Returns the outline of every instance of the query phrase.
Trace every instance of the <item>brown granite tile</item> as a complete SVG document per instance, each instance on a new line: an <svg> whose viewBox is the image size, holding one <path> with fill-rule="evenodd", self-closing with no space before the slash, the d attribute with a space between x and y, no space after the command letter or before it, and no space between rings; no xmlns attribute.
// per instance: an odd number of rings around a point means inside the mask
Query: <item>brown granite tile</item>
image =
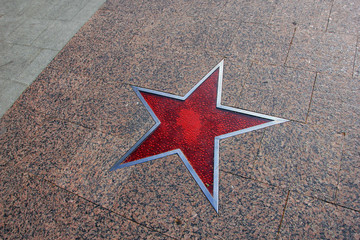
<svg viewBox="0 0 360 240"><path fill-rule="evenodd" d="M180 159L176 155L128 167L132 173L128 179L124 183L125 185L114 202L112 210L127 218L131 219L141 224L155 229L168 235L179 238L187 220L191 216L193 207L200 209L205 206L215 212L210 204Z"/></svg>
<svg viewBox="0 0 360 240"><path fill-rule="evenodd" d="M125 136L131 135L133 139L140 138L148 130L152 127L154 123L150 115L143 104L140 101L133 90L130 85L124 85L118 88L118 83L114 82L103 85L97 91L95 98L102 102L97 113L100 117L101 122L98 129L109 134L116 135L122 138Z"/></svg>
<svg viewBox="0 0 360 240"><path fill-rule="evenodd" d="M22 177L22 182L12 170L6 173L2 173L2 177L7 181L4 186L4 190L18 186L19 191L8 194L5 198L7 201L4 211L5 212L4 219L5 223L4 228L4 237L7 239L32 238L37 239L51 239L102 238L132 239L136 237L144 239L164 239L166 237L141 226L131 221L127 220L104 209L98 207L92 203L55 186L43 180L38 179L28 175ZM16 181L8 181L16 177Z"/></svg>
<svg viewBox="0 0 360 240"><path fill-rule="evenodd" d="M253 1L247 0L239 0L241 1L233 0L229 0L226 4L221 13L219 18L224 19L230 20L238 22L250 22L254 23L254 22L267 24L271 17L276 6L277 2L276 0L257 0Z"/></svg>
<svg viewBox="0 0 360 240"><path fill-rule="evenodd" d="M222 91L221 102L224 105L231 105L232 102L236 106L234 99L241 95L244 87L245 82L248 77L251 67L253 63L247 59L235 58L225 58L224 62L223 79Z"/></svg>
<svg viewBox="0 0 360 240"><path fill-rule="evenodd" d="M240 54L244 46L249 49L247 51L249 54L251 59L262 63L275 64L283 64L285 60L290 44L293 35L294 27L274 26L269 27L269 26L253 24L244 24L238 29L238 33L234 39L233 44L232 50L232 54L235 58L240 49Z"/></svg>
<svg viewBox="0 0 360 240"><path fill-rule="evenodd" d="M293 122L289 122L266 128L264 137L262 141L258 157L255 163L254 177L259 180L273 185L290 189L294 189L300 192L330 201L334 201L339 169L340 169L341 158L343 139L343 135L329 128L324 128Z"/></svg>
<svg viewBox="0 0 360 240"><path fill-rule="evenodd" d="M121 193L122 188L128 184L127 182L133 168L126 168L115 171L109 172L110 168L125 154L127 150L131 148L141 136L135 132L130 139L125 135L120 138L115 137L99 132L91 132L87 137L83 145L77 151L70 163L58 173L59 178L54 182L59 186L102 206L110 208L114 205L116 200Z"/></svg>
<svg viewBox="0 0 360 240"><path fill-rule="evenodd" d="M138 224L123 218L105 209L97 208L90 214L91 220L86 222L83 227L85 229L83 237L86 239L152 239L173 239L170 237L162 234L142 226Z"/></svg>
<svg viewBox="0 0 360 240"><path fill-rule="evenodd" d="M359 115L359 110L358 103L360 99L359 95L360 89L358 85L358 81L349 77L327 75L325 74L318 74L315 85L312 100L308 117L308 123L319 125L329 126L341 132L347 132L352 128L360 128Z"/></svg>
<svg viewBox="0 0 360 240"><path fill-rule="evenodd" d="M170 19L168 15L161 15L155 19L144 24L144 25L140 32L132 41L135 48L148 47L153 50L153 54L165 48L170 48L175 47L188 50L201 49L205 44L206 38L208 34L209 20L203 18L195 19L191 17L187 17L174 13Z"/></svg>
<svg viewBox="0 0 360 240"><path fill-rule="evenodd" d="M130 86L122 84L121 76L117 79L96 79L92 80L90 77L75 73L68 72L59 79L52 79L46 82L47 77L42 78L30 87L24 96L22 100L26 104L31 107L50 116L67 120L88 128L97 129L114 134L123 134L130 131L134 128L133 124L146 124L145 128L149 123L145 109L142 105L136 106L140 103Z"/></svg>
<svg viewBox="0 0 360 240"><path fill-rule="evenodd" d="M187 16L197 18L203 18L204 16L207 18L214 19L218 18L220 14L223 10L225 5L226 5L227 1L217 0L200 1L196 0L182 0L177 2L181 3L179 5L181 13L182 12Z"/></svg>
<svg viewBox="0 0 360 240"><path fill-rule="evenodd" d="M217 214L205 197L178 157L172 156L133 166L134 170L120 194L118 199L112 209L122 215L172 236L176 238L215 238L219 236L226 237L239 235L244 236L275 236L280 220L287 193L280 190L236 177L230 174L220 173L220 203L219 214ZM257 221L259 214L263 216L261 222Z"/></svg>
<svg viewBox="0 0 360 240"><path fill-rule="evenodd" d="M280 231L279 239L359 239L359 226L360 214L357 212L315 199L291 192L289 198Z"/></svg>
<svg viewBox="0 0 360 240"><path fill-rule="evenodd" d="M30 144L32 140L37 134L37 130L41 125L43 120L41 115L36 115L31 112L17 103L15 103L12 108L10 108L0 120L0 165L3 166L10 162L15 162L20 160L28 154L32 149Z"/></svg>
<svg viewBox="0 0 360 240"><path fill-rule="evenodd" d="M240 94L238 90L242 88L240 86L233 87L223 94L227 95L225 105L230 105L235 107L252 111L271 115L287 119L305 122L311 98L312 91L315 78L315 73L292 69L280 66L276 66L253 64L249 73L243 81L242 89Z"/></svg>
<svg viewBox="0 0 360 240"><path fill-rule="evenodd" d="M360 210L360 183L359 179L360 169L360 139L359 128L346 134L342 159L341 168L339 179L338 189L336 202L339 204L353 209Z"/></svg>
<svg viewBox="0 0 360 240"><path fill-rule="evenodd" d="M13 164L27 172L44 177L49 180L53 181L56 177L56 171L65 167L68 163L72 161L72 157L77 148L82 145L84 139L89 130L71 123L59 120L53 120L49 119L48 121L44 121L43 125L37 129L37 136L33 139L31 139L31 151L24 157L13 163Z"/></svg>
<svg viewBox="0 0 360 240"><path fill-rule="evenodd" d="M360 168L358 167L351 167L345 166L341 169L340 173L338 189L337 195L337 199L336 203L342 206L346 206L346 207L360 211L360 182L359 178L360 174ZM360 162L359 157L354 161Z"/></svg>
<svg viewBox="0 0 360 240"><path fill-rule="evenodd" d="M329 24L328 29L329 32L343 33L347 33L356 35L360 33L360 19L359 15L360 7L360 2L356 0L344 0L340 1L334 1L334 2L329 20Z"/></svg>
<svg viewBox="0 0 360 240"><path fill-rule="evenodd" d="M209 239L274 239L279 226L283 209L285 204L287 193L286 191L263 184L251 180L240 178L231 174L221 172L220 177L220 205L219 214L215 215L211 209L204 208L203 210L195 209L185 230L182 237L185 239L198 239L202 238Z"/></svg>
<svg viewBox="0 0 360 240"><path fill-rule="evenodd" d="M329 16L333 0L319 0L321 1L307 0L300 1L292 0L280 0L277 4L273 15L270 22L271 24L282 25L292 25L299 26L302 28L307 28L316 29L321 31L325 31L327 26Z"/></svg>
<svg viewBox="0 0 360 240"><path fill-rule="evenodd" d="M227 172L235 173L240 176L250 178L254 169L254 166L259 149L261 145L261 141L264 135L264 129L261 130L253 131L222 140L220 143L220 170Z"/></svg>
<svg viewBox="0 0 360 240"><path fill-rule="evenodd" d="M324 33L312 30L307 30L299 28L296 31L288 56L286 64L288 66L295 67L301 69L320 72L324 73L344 75L345 76L351 76L352 74L356 44L356 37L351 35L327 33Z"/></svg>
<svg viewBox="0 0 360 240"><path fill-rule="evenodd" d="M215 54L213 52L201 50L202 51L181 50L181 48L164 48L160 51L156 51L150 47L144 45L134 49L134 57L131 62L131 69L128 83L132 85L139 86L183 96L198 82L222 60L222 57Z"/></svg>
<svg viewBox="0 0 360 240"><path fill-rule="evenodd" d="M204 49L206 40L208 36L208 25L204 19L196 19L189 17L185 17L177 14L170 18L166 16L161 16L148 24L145 24L141 31L132 41L129 51L133 54L130 63L130 75L128 83L140 86L173 93L175 94L184 95L214 67L218 63L223 59L211 50Z"/></svg>
<svg viewBox="0 0 360 240"><path fill-rule="evenodd" d="M96 99L92 99L87 93L82 90L91 82L89 77L74 73L70 73L67 71L54 78L45 74L41 74L37 80L27 89L19 99L22 104L29 108L42 113L49 117L64 119L89 128L95 128L98 126L100 121L98 116L94 114L94 109L98 109ZM79 99L85 99L86 101L82 101L79 105Z"/></svg>
<svg viewBox="0 0 360 240"><path fill-rule="evenodd" d="M205 44L206 44L207 49L211 49L215 52L223 56L229 57L232 54L235 38L238 34L242 34L242 43L244 46L243 48L238 50L235 54L238 58L242 57L242 59L247 59L249 54L248 49L253 45L249 38L245 38L249 33L245 30L246 24L239 22L220 19L216 21L212 21L209 25L208 36L207 40ZM241 32L239 29L241 26Z"/></svg>
<svg viewBox="0 0 360 240"><path fill-rule="evenodd" d="M260 24L233 22L226 20L220 20L213 25L210 30L207 45L207 49L213 49L213 51L224 56L242 59L249 59L263 63L278 64L283 64L285 60L293 34L294 28L286 26L268 26Z"/></svg>
<svg viewBox="0 0 360 240"><path fill-rule="evenodd" d="M116 13L134 14L141 20L146 19L153 18L163 14L180 11L183 7L183 1L169 0L160 0L156 1L146 0L133 1L119 0L107 0L99 9L102 10L112 11Z"/></svg>

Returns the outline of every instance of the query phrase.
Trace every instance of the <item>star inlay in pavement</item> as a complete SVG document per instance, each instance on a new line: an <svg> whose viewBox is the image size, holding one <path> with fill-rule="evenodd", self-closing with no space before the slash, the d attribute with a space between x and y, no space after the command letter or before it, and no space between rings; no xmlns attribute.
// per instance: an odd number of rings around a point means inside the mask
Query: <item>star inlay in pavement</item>
<svg viewBox="0 0 360 240"><path fill-rule="evenodd" d="M178 154L191 174L194 178L213 207L218 211L219 167L219 140L254 130L285 122L287 120L226 106L221 105L221 99L223 67L223 60L217 65L183 97L161 92L138 87L132 87L143 104L144 104L156 123L110 170L114 170L130 166L174 154Z"/></svg>

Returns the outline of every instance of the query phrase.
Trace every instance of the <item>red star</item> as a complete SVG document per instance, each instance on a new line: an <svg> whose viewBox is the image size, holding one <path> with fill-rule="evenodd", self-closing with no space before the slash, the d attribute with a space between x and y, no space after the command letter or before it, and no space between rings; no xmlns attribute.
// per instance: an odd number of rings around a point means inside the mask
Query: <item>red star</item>
<svg viewBox="0 0 360 240"><path fill-rule="evenodd" d="M286 120L223 106L220 104L221 96L221 89L223 66L223 60L189 92L183 97L173 95L141 88L133 87L136 93L152 115L156 123L152 129L126 154L115 164L111 170L117 169L143 162L153 160L165 156L177 153L181 158L213 206L218 212L218 156L219 140L224 138L282 122Z"/></svg>

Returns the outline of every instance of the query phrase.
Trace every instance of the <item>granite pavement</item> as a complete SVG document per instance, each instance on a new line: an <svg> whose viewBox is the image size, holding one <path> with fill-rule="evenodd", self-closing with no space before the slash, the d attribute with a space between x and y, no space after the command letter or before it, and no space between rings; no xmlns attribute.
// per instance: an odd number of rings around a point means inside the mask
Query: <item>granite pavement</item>
<svg viewBox="0 0 360 240"><path fill-rule="evenodd" d="M207 1L191 0L127 1L123 0L91 1L12 1L2 0L0 20L2 35L0 39L2 59L0 63L1 101L7 104L0 121L0 239L360 239L360 2L356 0L215 0ZM214 210L178 156L174 155L114 171L108 171L155 123L130 86L138 86L183 96L216 65L223 60L224 66L222 104L290 120L285 123L231 137L220 141L220 166L219 213Z"/></svg>

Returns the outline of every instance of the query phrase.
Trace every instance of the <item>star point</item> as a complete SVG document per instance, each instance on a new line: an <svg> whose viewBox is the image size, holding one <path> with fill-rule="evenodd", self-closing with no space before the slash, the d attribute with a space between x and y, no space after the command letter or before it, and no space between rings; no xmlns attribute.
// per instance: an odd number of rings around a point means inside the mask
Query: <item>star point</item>
<svg viewBox="0 0 360 240"><path fill-rule="evenodd" d="M183 97L139 87L133 87L134 91L145 106L155 121L155 125L109 170L114 170L153 160L173 154L178 154L189 171L194 178L213 207L218 212L219 153L219 140L236 135L261 128L284 122L287 120L261 114L225 106L221 105L221 93L223 69L223 60L217 65L197 84Z"/></svg>

